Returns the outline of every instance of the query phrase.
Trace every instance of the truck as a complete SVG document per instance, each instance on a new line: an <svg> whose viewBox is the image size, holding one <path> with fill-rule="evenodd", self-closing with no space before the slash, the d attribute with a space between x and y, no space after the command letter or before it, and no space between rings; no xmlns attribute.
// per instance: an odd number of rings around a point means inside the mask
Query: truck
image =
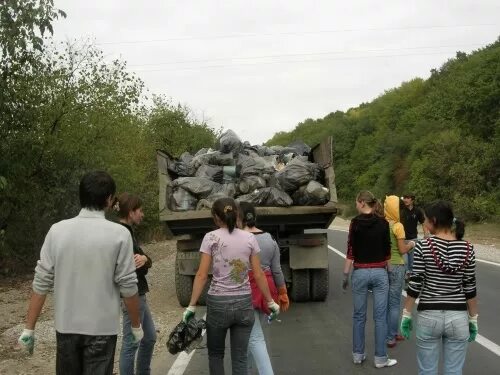
<svg viewBox="0 0 500 375"><path fill-rule="evenodd" d="M294 302L325 301L329 291L328 241L326 231L309 231L313 229L327 229L337 214L337 197L332 159L332 138L329 137L311 149L310 158L324 170L325 179L324 184L330 191L330 200L323 206L256 207L258 228L270 233L276 240L280 248L281 264L290 297ZM168 238L176 239L175 284L177 297L181 306L186 307L190 301L194 277L199 266L200 258L199 250L203 236L208 232L216 228L210 210L173 211L168 208L168 197L172 190L173 177L168 167L176 160L167 152L158 150L157 157L159 184L159 217ZM206 304L206 294L210 284L209 279L198 303L202 305Z"/></svg>

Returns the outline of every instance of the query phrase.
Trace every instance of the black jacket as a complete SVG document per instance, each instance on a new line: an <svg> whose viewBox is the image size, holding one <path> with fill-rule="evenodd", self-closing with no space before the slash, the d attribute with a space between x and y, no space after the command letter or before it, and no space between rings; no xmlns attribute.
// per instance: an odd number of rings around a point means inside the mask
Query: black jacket
<svg viewBox="0 0 500 375"><path fill-rule="evenodd" d="M372 265L382 267L390 257L390 251L391 247L389 223L384 218L371 214L360 214L352 219L349 230L348 241L347 258L354 260L354 266L360 266L362 267Z"/></svg>
<svg viewBox="0 0 500 375"><path fill-rule="evenodd" d="M139 245L132 227L127 224L120 222L120 224L127 228L131 234L133 242L133 250L134 254L146 255L147 259L146 263L141 267L136 270L138 281L138 294L143 295L149 291L148 282L147 284L146 276L150 267L152 266L152 261L150 257L145 254Z"/></svg>

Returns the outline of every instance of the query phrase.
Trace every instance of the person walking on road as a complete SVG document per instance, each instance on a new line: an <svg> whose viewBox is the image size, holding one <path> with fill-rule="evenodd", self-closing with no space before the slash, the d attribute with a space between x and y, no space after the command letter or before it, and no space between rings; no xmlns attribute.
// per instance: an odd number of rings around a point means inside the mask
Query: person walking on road
<svg viewBox="0 0 500 375"><path fill-rule="evenodd" d="M342 286L345 292L349 283L349 274L352 266L353 270L351 278L353 298L353 364L360 364L366 359L365 344L365 333L368 293L371 289L373 297L373 315L375 323L375 352L374 363L376 368L388 367L396 365L398 360L388 358L385 342L387 331L387 307L389 283L386 269L391 247L389 225L381 214L381 204L370 191L363 191L358 194L355 202L358 215L351 220L348 237L347 254L344 266L344 275Z"/></svg>
<svg viewBox="0 0 500 375"><path fill-rule="evenodd" d="M207 281L210 266L212 266L212 280L207 297L207 343L209 362L209 371L211 375L224 375L224 358L226 333L230 331L231 358L233 375L247 375L247 354L249 338L254 322L254 316L248 270L252 269L256 283L264 296L267 306L272 313L279 314L280 308L271 296L265 275L262 271L258 254L260 249L254 235L236 227L238 211L235 201L231 198L220 198L213 203L212 214L215 223L219 229L210 232L205 235L200 248L201 256L200 264L194 280L192 293L189 305L183 313L183 320L186 322L195 315L196 305Z"/></svg>
<svg viewBox="0 0 500 375"><path fill-rule="evenodd" d="M146 278L149 269L152 265L152 260L144 252L139 245L133 227L138 225L142 222L144 215L142 208L142 201L138 196L127 193L123 193L118 196L116 203L113 207L117 213L120 224L124 226L130 233L132 237L134 258L138 283L138 291L140 303L139 307L140 313L140 321L143 329L144 335L140 343L135 343L133 339L131 321L128 312L124 303L122 303L123 321L123 341L119 361L120 375L147 375L151 374L151 361L156 340L156 330L146 298L146 294L149 290L148 284ZM135 360L137 352L137 362L135 367Z"/></svg>
<svg viewBox="0 0 500 375"><path fill-rule="evenodd" d="M478 316L475 265L475 253L472 244L463 240L466 225L460 220L455 218L450 203L443 201L436 201L425 208L425 225L433 236L418 242L415 248L415 260L404 305L401 332L408 339L413 328L412 313L416 298L419 298L416 325L418 375L437 375L441 347L443 354L443 374L461 374L465 360L468 342L474 341L478 332Z"/></svg>
<svg viewBox="0 0 500 375"><path fill-rule="evenodd" d="M116 189L114 180L104 170L86 173L80 181L79 191L80 203L82 208L78 216L52 225L41 248L40 258L35 269L32 294L28 311L26 326L18 341L21 348L32 353L35 340L34 329L47 295L53 288L57 347L56 362L56 374L61 375L73 374L112 375L116 342L119 328L120 304L120 295L122 296L130 317L133 343L139 342L143 335L139 317L139 303L136 273L132 249L132 238L128 230L120 225L105 219L104 211L112 206Z"/></svg>
<svg viewBox="0 0 500 375"><path fill-rule="evenodd" d="M411 193L407 193L402 196L402 203L400 211L400 218L404 228L405 234L405 239L408 241L412 240L416 242L418 239L418 224L420 223L422 226L424 237L427 237L428 232L425 226L423 225L424 221L424 215L421 209L415 206L415 195ZM413 261L413 251L410 251L405 255L406 269L407 276L412 271Z"/></svg>
<svg viewBox="0 0 500 375"><path fill-rule="evenodd" d="M397 341L404 340L403 336L398 334L399 324L401 312L401 298L404 284L405 272L405 265L403 255L409 252L415 245L414 241L405 242L405 233L404 228L400 221L399 212L400 212L399 197L394 195L386 196L384 204L385 219L389 222L390 229L391 255L388 266L389 286L389 295L387 313L387 336L386 340L387 346L391 348L395 346Z"/></svg>
<svg viewBox="0 0 500 375"><path fill-rule="evenodd" d="M254 235L261 250L259 256L262 268L266 276L271 294L275 300L279 301L280 311L285 312L289 309L289 301L285 281L280 262L280 253L279 246L270 234L256 227L257 216L254 206L247 202L239 202L239 217L242 229ZM255 322L251 331L249 342L249 370L254 362L260 375L272 375L273 371L266 345L261 323L266 320L270 312L258 287L253 276L253 271L250 271L250 282L252 290L252 296L254 311Z"/></svg>

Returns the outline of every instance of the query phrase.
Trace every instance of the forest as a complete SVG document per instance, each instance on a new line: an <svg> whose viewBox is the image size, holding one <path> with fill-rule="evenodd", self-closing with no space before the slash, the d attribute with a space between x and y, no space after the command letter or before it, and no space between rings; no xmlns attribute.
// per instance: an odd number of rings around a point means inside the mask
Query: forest
<svg viewBox="0 0 500 375"><path fill-rule="evenodd" d="M176 157L185 151L195 152L200 148L213 146L223 130L196 119L187 107L176 104L172 99L150 93L140 79L128 70L125 60L107 61L99 48L83 41L56 43L53 38L53 22L67 14L55 8L52 0L4 0L0 9L0 222L0 275L6 275L33 267L46 233L54 222L76 215L79 211L78 184L82 175L89 170L105 169L115 178L119 192L130 191L143 197L146 217L141 233L144 239L160 238L162 231L158 218L158 183L155 150L164 148ZM351 202L360 189L370 189L379 196L411 190L423 203L439 198L452 200L461 214L469 220L497 219L500 215L499 199L500 160L500 39L492 44L470 54L459 52L426 80L416 78L384 93L370 103L364 103L345 112L335 111L320 119L308 119L297 125L292 132L277 132L267 145L285 145L298 138L312 146L328 135L333 135L336 182L340 201Z"/></svg>

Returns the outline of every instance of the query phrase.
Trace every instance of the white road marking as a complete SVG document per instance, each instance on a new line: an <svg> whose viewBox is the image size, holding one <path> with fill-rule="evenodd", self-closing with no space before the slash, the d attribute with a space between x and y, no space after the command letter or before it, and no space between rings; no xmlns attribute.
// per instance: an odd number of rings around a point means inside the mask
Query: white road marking
<svg viewBox="0 0 500 375"><path fill-rule="evenodd" d="M478 334L475 341L498 356L500 356L500 346L483 336L479 334ZM329 245L328 244L328 248L335 253L339 255L343 258L345 259L346 255L337 249ZM406 297L406 293L403 289L402 294L402 295Z"/></svg>
<svg viewBox="0 0 500 375"><path fill-rule="evenodd" d="M188 365L196 350L197 349L193 349L189 354L184 351L180 353L174 362L169 370L167 375L183 375ZM205 334L206 330L202 330L202 338ZM206 313L203 317L203 319L206 319Z"/></svg>

